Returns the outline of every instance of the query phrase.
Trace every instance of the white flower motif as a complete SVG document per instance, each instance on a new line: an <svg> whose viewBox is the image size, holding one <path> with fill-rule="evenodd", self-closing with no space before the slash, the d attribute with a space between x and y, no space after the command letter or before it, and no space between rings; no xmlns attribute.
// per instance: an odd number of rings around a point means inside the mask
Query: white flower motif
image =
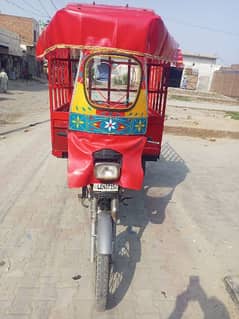
<svg viewBox="0 0 239 319"><path fill-rule="evenodd" d="M109 121L107 121L106 120L105 125L106 123L105 128L108 129L109 132L111 132L111 130L115 130L116 129L115 124L116 126L116 122L113 122L112 119L109 119Z"/></svg>

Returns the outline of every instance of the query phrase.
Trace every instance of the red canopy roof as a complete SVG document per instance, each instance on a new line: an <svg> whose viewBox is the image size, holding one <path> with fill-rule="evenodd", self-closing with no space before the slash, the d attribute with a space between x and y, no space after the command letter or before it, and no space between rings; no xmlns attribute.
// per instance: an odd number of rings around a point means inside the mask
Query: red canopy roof
<svg viewBox="0 0 239 319"><path fill-rule="evenodd" d="M79 4L70 4L58 11L38 40L36 53L38 58L44 57L47 53L57 48L90 48L122 51L143 55L148 55L161 58L170 61L177 62L178 45L170 35L161 18L151 10L114 6Z"/></svg>

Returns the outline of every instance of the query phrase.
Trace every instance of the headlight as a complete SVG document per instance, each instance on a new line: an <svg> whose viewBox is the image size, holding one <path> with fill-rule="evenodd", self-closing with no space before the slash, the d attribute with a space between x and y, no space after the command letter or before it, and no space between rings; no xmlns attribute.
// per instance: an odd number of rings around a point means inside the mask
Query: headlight
<svg viewBox="0 0 239 319"><path fill-rule="evenodd" d="M111 163L105 162L103 163L96 163L94 169L94 173L96 178L100 180L111 181L116 180L119 178L120 174L120 164L116 163Z"/></svg>

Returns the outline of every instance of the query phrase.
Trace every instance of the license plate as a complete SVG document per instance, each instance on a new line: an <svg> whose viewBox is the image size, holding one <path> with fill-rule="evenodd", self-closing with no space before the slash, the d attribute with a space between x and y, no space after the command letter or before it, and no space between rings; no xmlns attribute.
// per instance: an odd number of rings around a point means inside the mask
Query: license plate
<svg viewBox="0 0 239 319"><path fill-rule="evenodd" d="M117 192L119 188L118 185L114 184L93 184L93 191L100 192Z"/></svg>

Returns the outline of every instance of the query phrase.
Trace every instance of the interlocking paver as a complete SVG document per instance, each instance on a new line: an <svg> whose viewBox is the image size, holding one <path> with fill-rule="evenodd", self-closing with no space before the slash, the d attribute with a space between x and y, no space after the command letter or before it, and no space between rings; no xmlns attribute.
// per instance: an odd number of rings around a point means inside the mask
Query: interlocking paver
<svg viewBox="0 0 239 319"><path fill-rule="evenodd" d="M9 309L8 308L8 313L11 314L19 315L20 314L31 314L33 309L32 304L33 301L35 297L38 292L38 288L21 288L21 287L16 290L16 296L13 301Z"/></svg>
<svg viewBox="0 0 239 319"><path fill-rule="evenodd" d="M34 301L32 304L32 312L30 316L30 319L48 319L50 316L51 309L54 308L55 303L51 301L52 302L46 301Z"/></svg>
<svg viewBox="0 0 239 319"><path fill-rule="evenodd" d="M85 318L91 318L92 313L93 309L93 301L91 300L85 299L84 300L82 296L82 299L74 300L73 299L74 317L71 319L79 319L80 317Z"/></svg>
<svg viewBox="0 0 239 319"><path fill-rule="evenodd" d="M20 319L30 319L30 316L28 315L14 314L5 314L4 317L4 319L17 319L15 318Z"/></svg>
<svg viewBox="0 0 239 319"><path fill-rule="evenodd" d="M136 319L161 319L161 317L159 313L152 312L152 313L145 314L141 314L136 316Z"/></svg>
<svg viewBox="0 0 239 319"><path fill-rule="evenodd" d="M158 312L156 307L154 306L153 301L153 291L150 289L138 289L134 292L136 296L136 314L140 315L141 314L156 313Z"/></svg>
<svg viewBox="0 0 239 319"><path fill-rule="evenodd" d="M2 300L0 300L0 318L3 318L7 310L8 309L9 309L11 303L10 303L9 299L4 301Z"/></svg>
<svg viewBox="0 0 239 319"><path fill-rule="evenodd" d="M132 300L132 296L125 296L125 298L120 301L119 313L119 319L127 319L129 318L136 319L136 310L134 306L133 307L135 299Z"/></svg>

